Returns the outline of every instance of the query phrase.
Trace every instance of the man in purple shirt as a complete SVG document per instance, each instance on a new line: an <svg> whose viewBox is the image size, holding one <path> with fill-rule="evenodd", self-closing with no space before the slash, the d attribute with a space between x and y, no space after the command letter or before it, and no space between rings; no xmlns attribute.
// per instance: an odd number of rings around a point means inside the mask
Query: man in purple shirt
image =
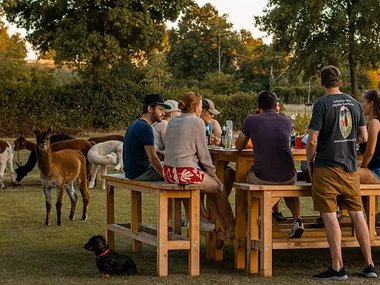
<svg viewBox="0 0 380 285"><path fill-rule="evenodd" d="M296 181L296 173L291 151L289 144L289 139L292 129L292 123L290 119L276 112L277 103L278 99L275 93L271 91L262 91L258 96L258 106L261 110L261 114L253 114L248 116L243 125L242 131L236 141L236 147L238 151L244 149L249 139L251 139L254 149L254 164L247 174L247 182L255 184L294 184ZM300 205L299 198L295 197L287 197L285 201L293 216L294 220L293 227L289 234L289 238L300 238L304 231L302 220L300 214Z"/></svg>

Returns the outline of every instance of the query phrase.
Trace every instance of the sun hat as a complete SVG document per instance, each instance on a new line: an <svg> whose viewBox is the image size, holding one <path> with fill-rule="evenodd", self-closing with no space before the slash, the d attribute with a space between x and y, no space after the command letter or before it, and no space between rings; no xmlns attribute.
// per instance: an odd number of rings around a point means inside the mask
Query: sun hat
<svg viewBox="0 0 380 285"><path fill-rule="evenodd" d="M164 102L165 106L165 112L168 112L181 111L178 107L178 102L174 100L167 100Z"/></svg>
<svg viewBox="0 0 380 285"><path fill-rule="evenodd" d="M214 103L209 99L207 99L203 98L202 101L202 108L205 109L211 113L211 114L216 115L220 114L220 111L216 110Z"/></svg>

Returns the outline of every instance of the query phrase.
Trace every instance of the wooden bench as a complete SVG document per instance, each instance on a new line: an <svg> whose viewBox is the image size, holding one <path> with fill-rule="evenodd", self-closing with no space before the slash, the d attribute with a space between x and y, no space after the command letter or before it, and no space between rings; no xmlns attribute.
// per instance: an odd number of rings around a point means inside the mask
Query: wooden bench
<svg viewBox="0 0 380 285"><path fill-rule="evenodd" d="M126 179L123 174L112 174L101 176L105 179L106 187L106 236L111 248L115 248L115 232L133 239L133 252L141 251L143 242L157 247L157 274L160 276L168 276L168 251L173 250L184 250L188 251L188 274L192 276L199 276L200 272L200 236L199 232L200 198L200 192L201 186L196 184L186 185L169 184L161 181L139 181ZM173 203L177 211L180 204L181 199L189 199L189 227L188 236L182 236L178 230L178 225L170 228L168 223L170 203L174 200L179 203ZM114 199L115 187L131 191L131 218L130 223L115 223L115 206ZM154 194L157 198L157 227L153 228L142 224L142 193Z"/></svg>
<svg viewBox="0 0 380 285"><path fill-rule="evenodd" d="M316 228L306 228L302 238L296 239L289 239L287 235L291 227L291 223L287 229L276 224L272 225L272 207L276 203L283 197L300 197L311 196L311 183L298 182L294 185L257 185L246 183L234 183L235 188L242 191L247 191L247 202L246 206L248 215L246 252L247 258L247 264L246 268L249 273L260 273L260 275L268 277L272 276L272 249L293 249L316 248L329 248L325 234L324 228L320 229ZM376 199L380 194L380 184L361 184L361 191L369 229L369 233L371 246L380 246L380 241L379 233L375 227ZM351 224L341 224L342 234L342 247L359 247Z"/></svg>

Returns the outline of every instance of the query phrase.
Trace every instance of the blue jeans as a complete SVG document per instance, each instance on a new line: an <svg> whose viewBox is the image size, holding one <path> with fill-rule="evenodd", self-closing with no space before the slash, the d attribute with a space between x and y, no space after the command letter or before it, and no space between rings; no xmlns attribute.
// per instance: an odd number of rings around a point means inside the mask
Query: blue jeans
<svg viewBox="0 0 380 285"><path fill-rule="evenodd" d="M140 177L135 178L135 180L146 181L164 181L164 179L151 165L144 173L139 176Z"/></svg>
<svg viewBox="0 0 380 285"><path fill-rule="evenodd" d="M374 169L369 169L373 175L377 178L377 179L380 184L380 168L372 168Z"/></svg>

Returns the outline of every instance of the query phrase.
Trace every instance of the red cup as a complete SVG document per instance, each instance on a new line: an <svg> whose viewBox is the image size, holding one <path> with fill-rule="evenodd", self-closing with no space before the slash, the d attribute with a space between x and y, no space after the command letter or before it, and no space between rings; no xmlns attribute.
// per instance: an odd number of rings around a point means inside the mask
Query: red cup
<svg viewBox="0 0 380 285"><path fill-rule="evenodd" d="M295 139L295 148L297 149L301 149L302 147L302 138L301 136L297 136Z"/></svg>

